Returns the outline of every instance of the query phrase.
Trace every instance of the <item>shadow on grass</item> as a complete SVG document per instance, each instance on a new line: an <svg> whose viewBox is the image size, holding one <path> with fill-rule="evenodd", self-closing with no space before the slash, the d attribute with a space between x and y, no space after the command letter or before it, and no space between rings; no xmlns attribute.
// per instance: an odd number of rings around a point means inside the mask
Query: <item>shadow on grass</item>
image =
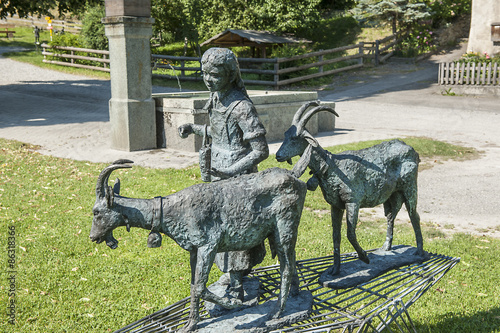
<svg viewBox="0 0 500 333"><path fill-rule="evenodd" d="M488 311L482 311L466 316L462 316L456 313L448 313L438 322L434 324L415 322L414 323L418 332L470 332L481 333L500 332L500 307L497 307ZM457 309L461 308L459 304L457 304Z"/></svg>
<svg viewBox="0 0 500 333"><path fill-rule="evenodd" d="M0 39L0 47L5 47L20 48L34 50L36 49L35 41L33 39L33 42L29 42L22 40L16 40L16 36L12 39L8 39L8 38L3 37L1 38ZM44 40L40 40L40 45L44 43L48 43L48 41Z"/></svg>

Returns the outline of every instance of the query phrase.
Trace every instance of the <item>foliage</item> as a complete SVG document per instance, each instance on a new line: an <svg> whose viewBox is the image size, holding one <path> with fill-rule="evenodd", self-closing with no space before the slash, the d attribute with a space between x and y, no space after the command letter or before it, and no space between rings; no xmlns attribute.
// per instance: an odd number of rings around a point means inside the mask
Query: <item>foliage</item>
<svg viewBox="0 0 500 333"><path fill-rule="evenodd" d="M331 12L336 11L348 10L352 8L356 5L356 1L354 0L321 0L320 4L320 8L327 13Z"/></svg>
<svg viewBox="0 0 500 333"><path fill-rule="evenodd" d="M476 52L469 52L467 53L462 55L458 62L463 63L500 63L500 54L498 54L491 56L486 52L482 53L483 54Z"/></svg>
<svg viewBox="0 0 500 333"><path fill-rule="evenodd" d="M320 0L295 0L286 2L274 0L240 0L236 1L228 0L152 0L152 12L155 19L155 32L162 34L170 32L176 42L187 36L189 40L200 41L205 40L229 28L238 29L267 30L283 33L294 33L305 26L312 25L319 20L319 8Z"/></svg>
<svg viewBox="0 0 500 333"><path fill-rule="evenodd" d="M359 0L358 4L354 11L356 17L361 20L376 20L382 23L389 23L392 25L393 33L403 28L411 26L420 21L427 20L431 17L430 9L423 1L401 0Z"/></svg>
<svg viewBox="0 0 500 333"><path fill-rule="evenodd" d="M52 41L48 45L55 46L62 46L75 47L82 48L83 46L80 41L80 40L79 36L72 34L61 34L63 35L58 35L54 36Z"/></svg>
<svg viewBox="0 0 500 333"><path fill-rule="evenodd" d="M89 241L96 178L105 165L57 158L38 154L36 146L0 139L0 247L6 248L8 227L14 226L16 231L16 325L12 326L5 320L0 321L0 332L106 332L115 330L167 306L189 295L189 255L166 236L160 249L146 248L147 230L133 229L128 234L124 228L117 229L114 236L121 242L117 250L111 250L103 244L97 245ZM500 240L460 234L449 238L430 224L423 222L425 249L432 252L462 257L461 263L447 274L438 284L410 308L410 313L420 332L493 332L499 325L498 297L500 293L498 282L490 277L500 275L500 264L495 254L500 250ZM139 167L115 172L113 178L119 176L122 182L122 195L147 198L175 192L201 181L197 165L183 170L165 169L152 169ZM308 193L298 236L297 255L299 260L332 254L331 225L328 206L318 191ZM382 245L385 235L385 221L372 221L362 214L358 227L358 238L366 250ZM419 138L404 140L416 148L421 156L440 155L444 150L456 156L459 151L468 152L464 148ZM396 222L395 244L411 244L415 240L409 224ZM0 273L0 303L7 304L7 273L4 269ZM330 150L360 149L375 142L367 142L335 147ZM279 164L271 157L260 165L260 169L276 166L289 167L286 163ZM341 249L343 253L353 251L344 236ZM214 281L221 274L214 268L209 282ZM277 263L268 256L262 266Z"/></svg>
<svg viewBox="0 0 500 333"><path fill-rule="evenodd" d="M188 19L184 18L184 5L183 1L175 0L151 0L151 14L155 21L153 25L153 29L154 31L153 36L159 39L162 45L176 41L179 41L186 37L190 36L186 30L189 25Z"/></svg>
<svg viewBox="0 0 500 333"><path fill-rule="evenodd" d="M84 12L86 4L90 6L98 5L98 4L103 3L103 0L68 0L64 1L52 0L18 0L14 1L0 1L0 18L8 17L8 15L12 16L16 14L21 17L34 16L48 16L53 17L52 11L57 10L60 16L64 18L64 15L69 13L74 14L79 14Z"/></svg>
<svg viewBox="0 0 500 333"><path fill-rule="evenodd" d="M356 38L361 31L360 25L354 17L350 16L339 16L337 17L333 17L320 19L314 26L304 27L304 29L299 29L298 32L301 36L314 42L314 49L328 49L353 44Z"/></svg>
<svg viewBox="0 0 500 333"><path fill-rule="evenodd" d="M62 34L54 37L52 42L49 43L49 45L54 46L62 46L79 48L83 48L86 46L81 44L81 36L70 34ZM53 52L59 54L70 54L73 52L74 55L88 57L97 57L101 58L103 56L98 54L81 51L75 51L63 50L57 49L59 50L49 50L49 52ZM97 66L102 67L101 63L97 61L82 59L73 59L73 63L78 64L93 66ZM72 62L72 60L67 58L63 58L54 56L47 56L52 60L60 61L65 62Z"/></svg>
<svg viewBox="0 0 500 333"><path fill-rule="evenodd" d="M408 57L414 57L420 54L424 54L435 50L436 49L434 32L430 30L428 26L417 26L412 29L404 39L399 46L399 52L401 56Z"/></svg>
<svg viewBox="0 0 500 333"><path fill-rule="evenodd" d="M463 15L467 15L471 13L472 0L427 0L427 3L430 8L432 13L433 25L436 27L452 21Z"/></svg>
<svg viewBox="0 0 500 333"><path fill-rule="evenodd" d="M86 6L86 10L82 20L82 29L80 33L80 37L82 41L83 46L86 48L101 50L108 50L108 40L105 34L104 25L101 21L105 16L105 10L104 6L99 4L95 6Z"/></svg>

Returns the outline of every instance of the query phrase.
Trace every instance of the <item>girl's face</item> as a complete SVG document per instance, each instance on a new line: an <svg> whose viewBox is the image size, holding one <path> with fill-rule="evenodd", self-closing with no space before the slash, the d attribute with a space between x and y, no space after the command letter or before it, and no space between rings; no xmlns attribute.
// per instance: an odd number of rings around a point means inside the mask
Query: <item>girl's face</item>
<svg viewBox="0 0 500 333"><path fill-rule="evenodd" d="M202 67L203 73L203 79L206 85L210 92L223 91L227 91L230 87L230 75L225 71L223 67L213 66L208 65Z"/></svg>

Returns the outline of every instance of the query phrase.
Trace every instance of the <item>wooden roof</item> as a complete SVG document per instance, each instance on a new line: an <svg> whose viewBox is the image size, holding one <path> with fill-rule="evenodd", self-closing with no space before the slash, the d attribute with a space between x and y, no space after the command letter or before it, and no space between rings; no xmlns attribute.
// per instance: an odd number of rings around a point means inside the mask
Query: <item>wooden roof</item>
<svg viewBox="0 0 500 333"><path fill-rule="evenodd" d="M279 36L273 34L267 31L241 30L228 29L223 32L218 34L202 43L201 46L207 45L230 46L252 46L263 47L275 44L306 43L310 43L311 41L303 39L298 39L293 37Z"/></svg>

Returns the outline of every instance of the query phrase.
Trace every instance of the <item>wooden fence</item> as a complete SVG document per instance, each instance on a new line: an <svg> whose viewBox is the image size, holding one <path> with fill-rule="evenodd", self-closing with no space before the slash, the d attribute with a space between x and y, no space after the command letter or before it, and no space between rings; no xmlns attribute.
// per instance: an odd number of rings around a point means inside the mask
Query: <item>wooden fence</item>
<svg viewBox="0 0 500 333"><path fill-rule="evenodd" d="M264 77L268 79L244 79L245 84L253 85L266 85L278 87L306 80L333 74L363 66L363 43L343 47L315 52L286 58L237 58L240 65L240 70L242 74L253 74L259 77ZM182 57L158 55L151 55L154 63L153 70L161 68L178 72L180 74L174 75L166 75L154 74L155 77L170 79L188 80L197 81L202 79L201 75L200 58L196 57ZM338 68L324 70L325 66L335 64L343 61L349 65ZM351 49L356 49L356 54L350 55L335 55ZM298 75L295 77L290 77L289 73L295 73L301 71L309 71L304 75ZM186 72L194 72L194 75L187 75ZM192 65L193 62L198 62L197 66ZM191 66L186 66L186 62L191 63ZM309 73L314 70L316 73Z"/></svg>
<svg viewBox="0 0 500 333"><path fill-rule="evenodd" d="M278 89L282 86L330 75L362 67L365 65L364 59L373 59L375 64L383 62L393 54L398 38L394 35L375 42L356 44L289 57L275 58L238 58L241 72L245 78L244 83L250 85L259 85L272 86ZM69 66L109 72L109 51L104 51L80 48L43 45L44 62L65 66ZM152 54L152 61L153 77L184 81L202 81L200 57L182 57ZM158 70L174 71L168 74L158 74Z"/></svg>
<svg viewBox="0 0 500 333"><path fill-rule="evenodd" d="M109 56L109 51L105 50L98 50L81 48L58 46L51 46L47 44L41 44L43 49L42 54L44 57L43 62L59 65L97 70L108 72L110 71L109 64L110 63ZM48 57L66 59L66 61L59 61L46 58ZM51 52L46 50L56 50L62 51L61 53ZM89 56L89 54L93 54L96 56Z"/></svg>
<svg viewBox="0 0 500 333"><path fill-rule="evenodd" d="M32 27L37 26L41 29L48 29L47 21L43 18L30 17L28 18L19 18L17 15L13 17L8 17L1 20L2 23L14 24L16 26L30 26ZM78 21L68 20L52 20L51 24L55 31L62 31L70 33L78 34L80 32L82 24Z"/></svg>
<svg viewBox="0 0 500 333"><path fill-rule="evenodd" d="M375 42L366 42L364 47L368 52L364 57L368 59L373 59L375 66L377 66L381 63L383 63L387 60L394 55L398 45L406 35L406 32L400 32L384 38L380 40L376 40Z"/></svg>
<svg viewBox="0 0 500 333"><path fill-rule="evenodd" d="M464 63L453 62L449 63L439 63L439 73L438 82L442 85L500 85L500 66L496 63Z"/></svg>

